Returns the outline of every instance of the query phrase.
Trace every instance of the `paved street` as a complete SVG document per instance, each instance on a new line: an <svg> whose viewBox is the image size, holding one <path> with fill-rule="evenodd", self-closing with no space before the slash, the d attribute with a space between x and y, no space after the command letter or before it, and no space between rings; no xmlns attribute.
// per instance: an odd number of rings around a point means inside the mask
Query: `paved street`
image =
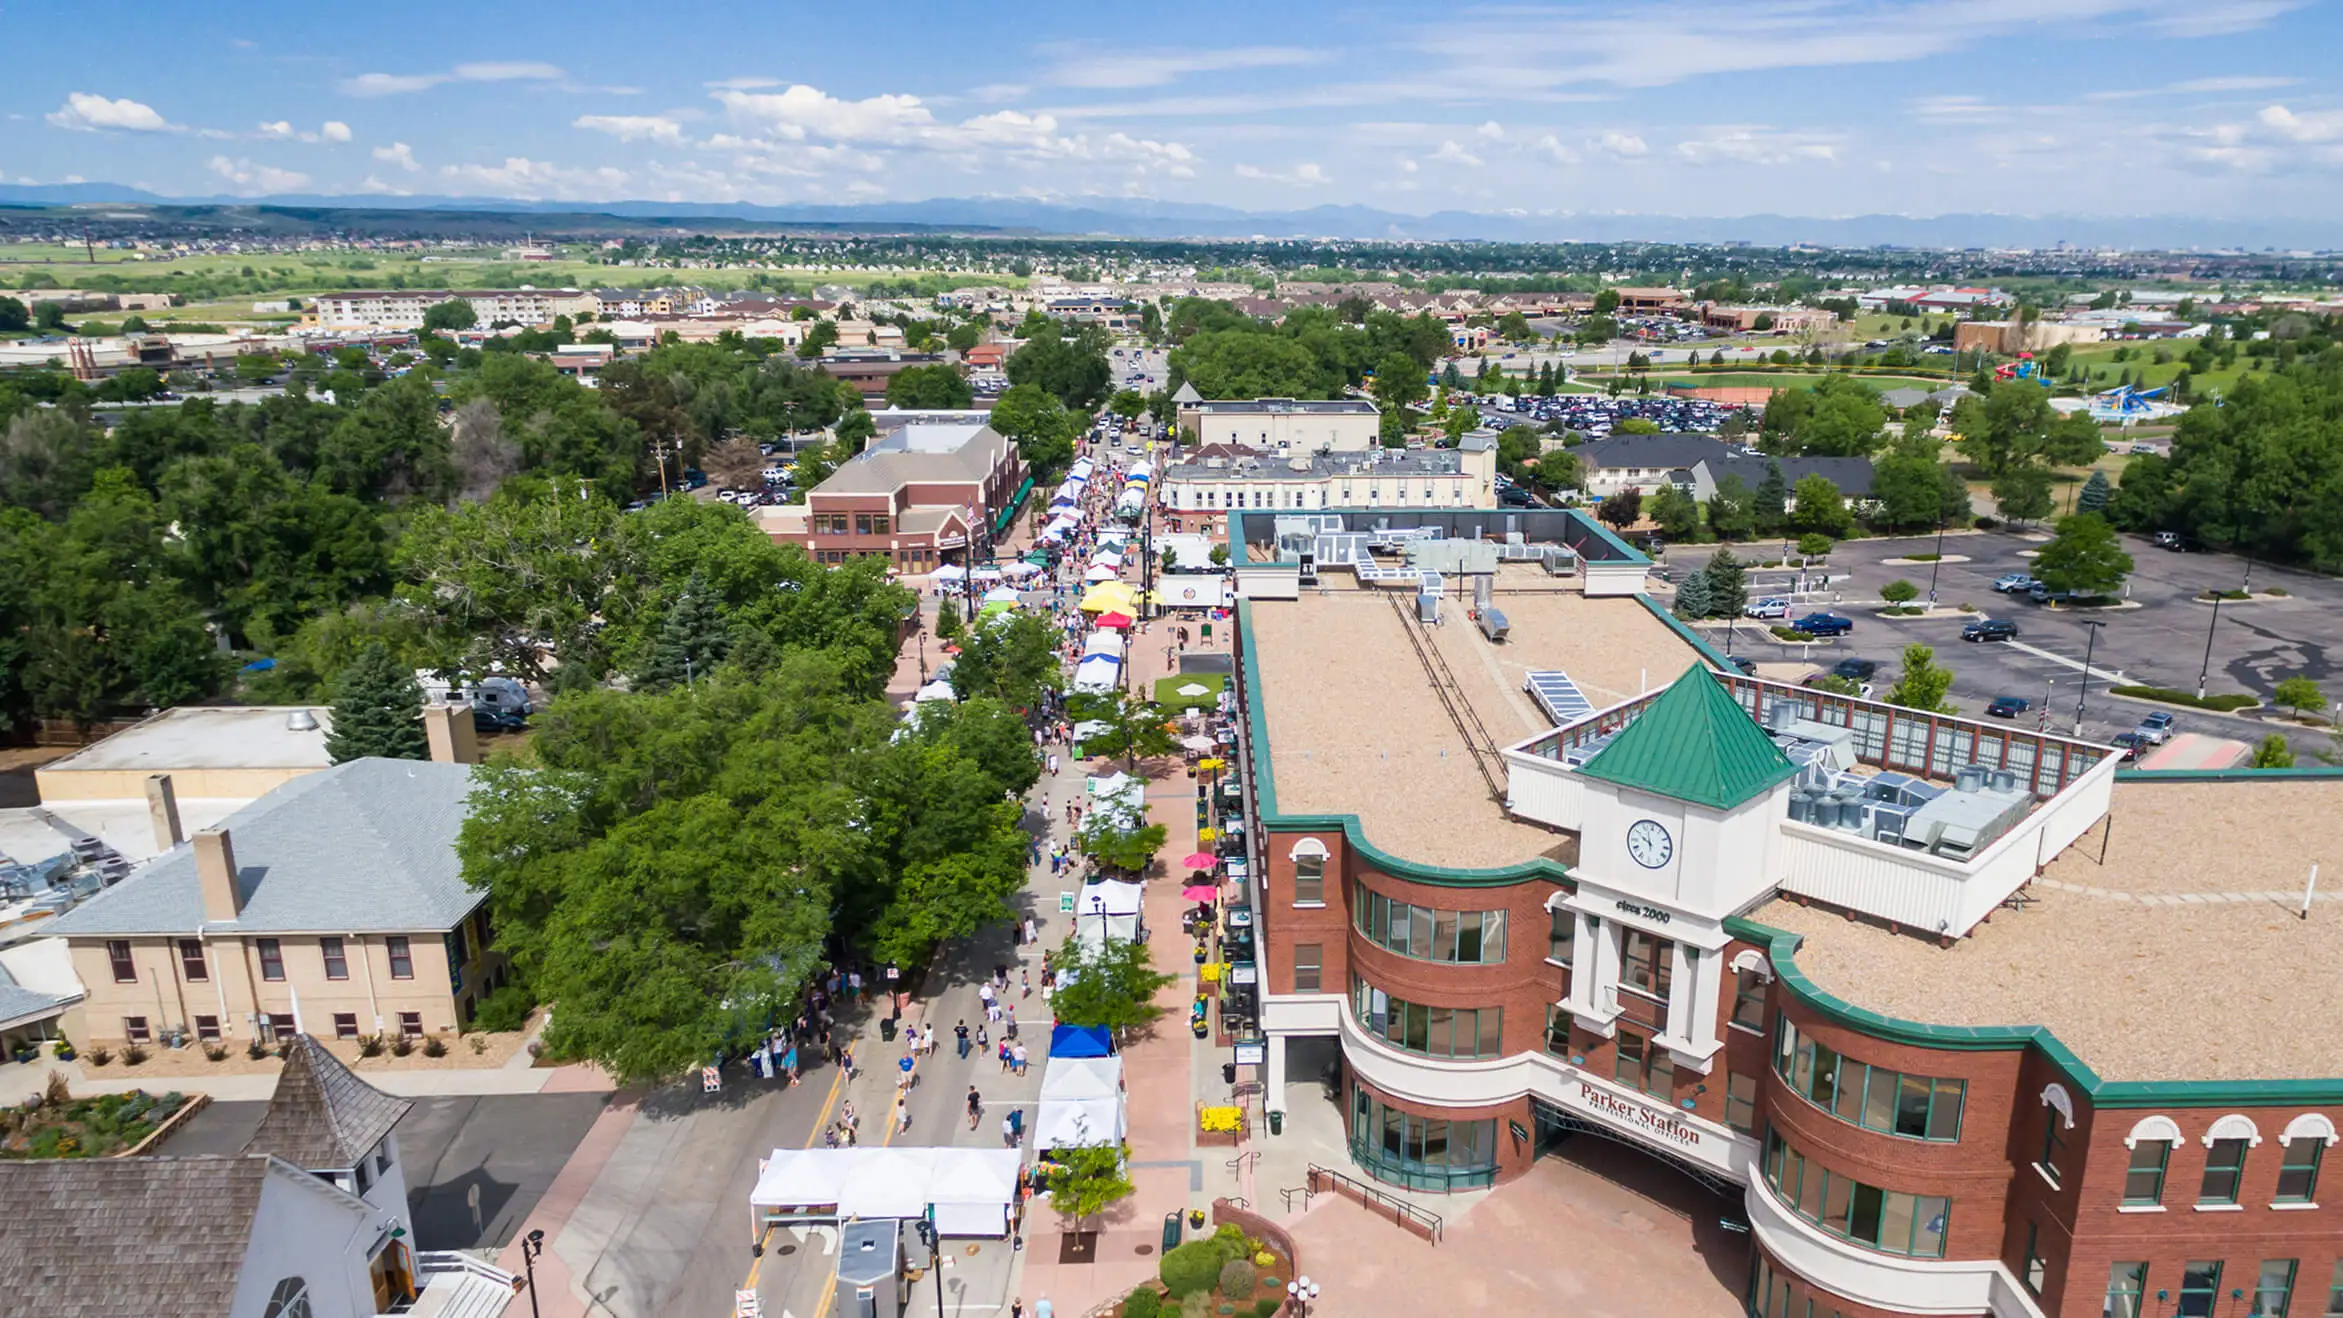
<svg viewBox="0 0 2343 1318"><path fill-rule="evenodd" d="M2281 729L2252 718L2229 717L2105 696L2104 687L2116 681L2195 690L2213 620L2212 607L2191 597L2208 587L2237 588L2246 564L2232 555L2162 552L2140 537L2123 537L2136 564L2126 608L2093 610L2048 609L1991 591L1994 578L2030 567L2024 552L2038 549L2044 538L1995 532L1948 535L1943 552L1969 560L1939 564L1935 586L1942 605L1975 604L1977 615L2013 619L2021 629L2019 645L1965 644L1958 637L1968 617L1888 620L1875 616L1881 586L1900 578L1929 589L1930 564L1883 564L1882 559L1935 551L1934 537L1849 541L1832 554L1829 590L1801 597L1800 605L1830 603L1857 622L1852 635L1805 648L1778 643L1761 624L1745 620L1734 629L1734 651L1765 663L1867 658L1881 663L1880 687L1891 682L1904 644L1928 643L1955 673L1952 700L1972 712L2004 693L2042 704L2047 681L2054 727L2072 729L2086 648L2091 652L2091 685L2082 720L2085 733L2105 737L2128 729L2151 709L2172 709L2184 731L2249 741ZM2343 655L2343 582L2259 564L2252 569L2255 590L2278 586L2290 596L2223 604L2213 642L2209 690L2246 691L2266 699L2285 676L2311 676L2343 700L2333 655ZM1749 596L1787 593L1790 573L1751 569ZM1679 574L1706 563L1712 547L1674 548L1667 558ZM2299 758L2329 747L2325 733L2289 732ZM1763 543L1734 551L1745 560L1778 552L1778 545ZM2086 620L2105 623L2092 646ZM1722 645L1721 625L1710 636Z"/></svg>

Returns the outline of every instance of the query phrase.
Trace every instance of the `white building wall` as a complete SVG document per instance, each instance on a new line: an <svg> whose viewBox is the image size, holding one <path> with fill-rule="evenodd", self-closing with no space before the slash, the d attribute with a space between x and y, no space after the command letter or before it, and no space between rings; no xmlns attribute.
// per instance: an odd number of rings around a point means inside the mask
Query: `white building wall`
<svg viewBox="0 0 2343 1318"><path fill-rule="evenodd" d="M1342 412L1263 410L1251 413L1217 409L1197 411L1197 427L1202 443L1233 444L1262 449L1289 448L1295 452L1332 451L1364 451L1380 444L1380 416L1376 411Z"/></svg>
<svg viewBox="0 0 2343 1318"><path fill-rule="evenodd" d="M1825 1290L1870 1307L1920 1315L1970 1315L1985 1313L1997 1318L2044 1318L2043 1311L1998 1260L1922 1260L1884 1254L1829 1236L1784 1205L1764 1183L1761 1176L1750 1175L1744 1196L1753 1232L1768 1254L1794 1273Z"/></svg>
<svg viewBox="0 0 2343 1318"><path fill-rule="evenodd" d="M276 1168L266 1179L228 1318L262 1318L275 1285L285 1278L298 1277L306 1283L312 1318L355 1318L376 1313L369 1276L367 1251L381 1233L372 1213L337 1191L298 1172Z"/></svg>

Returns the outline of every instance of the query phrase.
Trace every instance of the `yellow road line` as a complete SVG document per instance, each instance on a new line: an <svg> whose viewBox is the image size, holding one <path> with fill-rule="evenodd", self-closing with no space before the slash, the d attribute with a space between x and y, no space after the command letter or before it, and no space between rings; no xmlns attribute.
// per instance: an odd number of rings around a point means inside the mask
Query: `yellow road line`
<svg viewBox="0 0 2343 1318"><path fill-rule="evenodd" d="M844 1071L840 1070L836 1076L804 1146L809 1149L829 1122L830 1116L843 1094L846 1079ZM761 1251L754 1260L739 1290L756 1290L763 1256ZM757 1244L763 1245L771 1232L769 1226L761 1230ZM828 1299L826 1295L821 1310L816 1313L827 1311ZM831 1284L835 1283L834 1271Z"/></svg>

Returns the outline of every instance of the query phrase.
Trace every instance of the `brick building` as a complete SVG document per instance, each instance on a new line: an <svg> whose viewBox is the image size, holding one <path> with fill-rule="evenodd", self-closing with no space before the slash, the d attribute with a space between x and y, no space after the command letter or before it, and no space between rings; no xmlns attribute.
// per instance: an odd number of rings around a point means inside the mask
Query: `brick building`
<svg viewBox="0 0 2343 1318"><path fill-rule="evenodd" d="M1596 598L1527 564L1505 562L1493 583L1511 627L1500 644L1464 622L1471 584L1447 580L1446 623L1430 625L1321 566L1317 590L1240 605L1240 704L1268 1106L1324 1102L1314 1081L1331 1067L1353 1159L1370 1176L1425 1191L1502 1182L1573 1139L1637 1148L1716 1191L1719 1215L1747 1222L1746 1301L1763 1318L1931 1314L2142 1318L2335 1313L2343 1289L2343 1206L2323 1208L2317 1181L2343 1105L2343 1038L2324 1026L2343 983L2329 959L2343 911L2299 904L2308 867L2343 855L2335 774L2123 774L2105 746L1742 677L1643 598Z"/></svg>
<svg viewBox="0 0 2343 1318"><path fill-rule="evenodd" d="M958 414L968 419L901 423L901 414L876 412L882 435L807 493L806 503L760 509L760 526L775 540L802 545L820 562L838 564L853 556L880 554L905 573L920 573L960 559L973 548L979 555L1003 532L1031 491L1031 480L1013 444L983 423L979 414Z"/></svg>

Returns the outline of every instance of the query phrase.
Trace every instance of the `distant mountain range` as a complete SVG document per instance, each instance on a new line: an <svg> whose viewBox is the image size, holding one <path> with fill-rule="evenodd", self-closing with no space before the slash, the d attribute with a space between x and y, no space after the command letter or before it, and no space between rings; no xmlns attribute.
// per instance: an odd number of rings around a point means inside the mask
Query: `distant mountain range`
<svg viewBox="0 0 2343 1318"><path fill-rule="evenodd" d="M0 185L0 206L93 208L114 204L209 210L212 223L233 224L239 215L254 217L255 228L338 227L337 219L366 215L368 229L414 226L417 211L503 218L458 229L521 229L531 222L541 232L589 234L708 226L709 222L841 230L1011 233L1149 239L1311 238L1418 241L1741 243L1759 246L2055 247L2204 251L2326 250L2337 243L2331 222L2276 217L2237 219L2155 215L2113 216L1963 214L1808 217L1763 214L1712 217L1602 212L1450 211L1413 215L1348 204L1268 212L1150 199L1086 198L1063 202L1004 197L947 198L843 205L655 202L533 202L457 196L291 195L260 197L166 197L117 184L85 183L66 185Z"/></svg>

